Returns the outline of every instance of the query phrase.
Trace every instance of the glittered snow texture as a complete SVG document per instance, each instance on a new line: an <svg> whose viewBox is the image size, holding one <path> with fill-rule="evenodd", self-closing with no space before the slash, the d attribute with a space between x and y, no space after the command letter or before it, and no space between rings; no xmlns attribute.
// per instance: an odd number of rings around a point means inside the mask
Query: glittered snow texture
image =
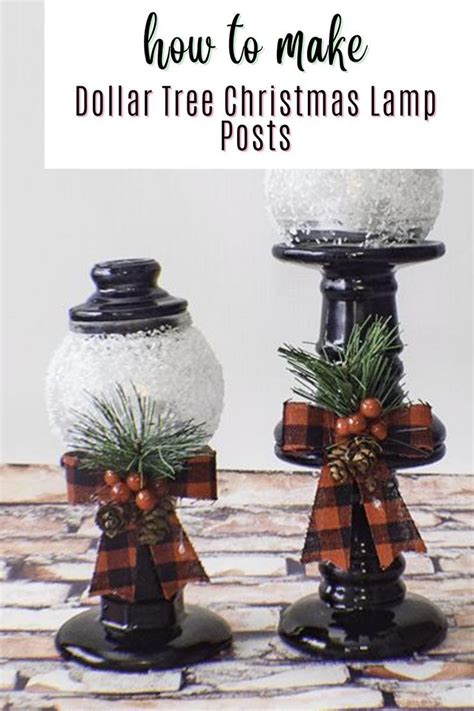
<svg viewBox="0 0 474 711"><path fill-rule="evenodd" d="M48 370L46 389L48 414L53 432L68 444L68 429L74 421L74 411L85 411L91 406L87 392L97 395L110 393L116 384L121 384L129 392L133 383L141 394L154 398L158 403L160 411L180 421L192 420L196 423L204 423L210 438L217 428L223 406L224 387L222 369L209 345L199 330L191 326L185 328L127 334L88 335L77 333L68 333L54 354Z"/></svg>
<svg viewBox="0 0 474 711"><path fill-rule="evenodd" d="M285 240L293 243L306 239L322 242L341 243L347 240L340 232L360 233L360 239L355 242L368 246L377 246L383 244L412 243L422 241L431 230L438 216L442 199L442 179L439 170L335 170L267 170L265 177L265 190L267 206ZM331 233L317 236L315 230Z"/></svg>

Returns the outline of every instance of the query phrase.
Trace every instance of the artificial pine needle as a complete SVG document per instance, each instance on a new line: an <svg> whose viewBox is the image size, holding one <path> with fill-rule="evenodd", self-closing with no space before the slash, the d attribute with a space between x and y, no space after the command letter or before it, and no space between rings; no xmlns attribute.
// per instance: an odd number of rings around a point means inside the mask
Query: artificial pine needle
<svg viewBox="0 0 474 711"><path fill-rule="evenodd" d="M185 461L202 450L208 436L203 425L188 421L177 423L169 417L157 414L157 404L154 399L141 395L133 385L132 394L128 395L121 385L116 385L111 395L90 395L92 409L86 412L75 412L76 420L69 433L69 445L81 453L81 463L86 468L94 470L110 469L123 476L130 472L135 472L155 478L174 478L183 467Z"/></svg>
<svg viewBox="0 0 474 711"><path fill-rule="evenodd" d="M390 325L390 318L369 318L361 324L353 327L346 346L326 347L320 355L286 344L279 349L279 354L286 359L289 371L294 375L297 383L293 390L298 395L326 409L333 411L339 416L347 416L355 411L361 401L366 397L374 397L380 401L385 414L401 406L407 396L393 361L393 355L399 347L398 328Z"/></svg>

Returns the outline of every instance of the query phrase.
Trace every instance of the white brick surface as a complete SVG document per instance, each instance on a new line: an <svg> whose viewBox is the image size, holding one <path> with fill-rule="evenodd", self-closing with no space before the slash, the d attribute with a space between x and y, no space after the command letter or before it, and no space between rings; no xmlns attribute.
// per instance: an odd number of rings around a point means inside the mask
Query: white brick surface
<svg viewBox="0 0 474 711"><path fill-rule="evenodd" d="M38 631L42 630L55 631L67 620L82 610L71 608L54 608L34 609L17 607L19 608L6 608L0 609L0 630L5 631Z"/></svg>
<svg viewBox="0 0 474 711"><path fill-rule="evenodd" d="M170 671L150 672L142 674L135 673L121 674L105 671L89 671L60 669L48 673L35 675L28 681L27 690L44 693L49 691L62 692L72 692L82 694L110 694L117 695L147 693L174 692L180 690L182 671Z"/></svg>
<svg viewBox="0 0 474 711"><path fill-rule="evenodd" d="M126 711L148 709L207 711L283 711L381 708L393 698L399 708L471 708L474 693L469 680L474 676L474 606L472 602L472 515L465 509L473 482L466 477L439 475L400 475L400 484L405 498L429 548L427 556L407 555L407 589L433 599L449 615L450 629L446 641L428 655L412 660L388 660L377 662L319 662L282 643L276 632L282 608L305 594L317 594L319 579L318 565L300 567L299 558L317 482L308 472L284 473L221 472L219 502L185 502L179 514L213 581L211 585L188 585L185 600L213 609L229 621L234 633L233 648L218 659L181 669L138 674L124 674L90 669L60 660L54 645L54 634L63 622L100 600L87 597L87 588L93 566L98 535L92 506L67 507L63 474L56 467L6 467L3 473L6 507L0 509L2 529L0 575L5 581L1 595L0 623L3 664L2 690L7 709L70 711Z"/></svg>
<svg viewBox="0 0 474 711"><path fill-rule="evenodd" d="M70 589L69 585L61 583L41 583L25 581L13 581L0 584L0 599L3 605L8 606L36 608L42 608L54 606L63 603L68 596Z"/></svg>
<svg viewBox="0 0 474 711"><path fill-rule="evenodd" d="M308 666L278 670L278 668L268 668L265 673L255 678L231 681L224 681L219 684L219 690L224 691L246 692L251 691L255 692L271 690L284 690L318 686L327 686L344 684L349 676L347 668L342 664L315 664Z"/></svg>
<svg viewBox="0 0 474 711"><path fill-rule="evenodd" d="M8 691L14 689L17 681L18 673L17 669L6 665L0 666L0 691Z"/></svg>

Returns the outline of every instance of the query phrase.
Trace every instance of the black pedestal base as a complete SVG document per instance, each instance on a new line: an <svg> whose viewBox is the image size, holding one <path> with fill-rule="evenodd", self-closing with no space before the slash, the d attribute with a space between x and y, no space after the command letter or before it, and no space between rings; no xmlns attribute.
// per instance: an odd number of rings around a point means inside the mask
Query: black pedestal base
<svg viewBox="0 0 474 711"><path fill-rule="evenodd" d="M56 636L56 646L64 658L74 660L90 666L125 671L145 671L152 668L161 669L183 666L201 661L215 655L231 644L231 631L229 625L216 614L206 609L195 606L185 606L175 626L161 632L144 631L140 640L128 645L118 642L109 635L100 620L100 610L93 609L78 615L67 622L61 627Z"/></svg>
<svg viewBox="0 0 474 711"><path fill-rule="evenodd" d="M413 594L407 595L401 602L384 606L375 606L369 609L344 610L335 608L320 599L317 593L298 600L282 613L279 629L280 636L292 646L320 658L370 660L404 657L423 652L439 644L446 635L447 621L439 609L423 597Z"/></svg>

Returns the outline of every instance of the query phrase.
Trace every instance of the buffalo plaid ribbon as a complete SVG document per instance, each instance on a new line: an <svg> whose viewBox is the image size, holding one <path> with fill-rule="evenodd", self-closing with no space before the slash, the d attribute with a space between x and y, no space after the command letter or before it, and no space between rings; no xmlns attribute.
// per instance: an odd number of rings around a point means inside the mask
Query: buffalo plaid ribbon
<svg viewBox="0 0 474 711"><path fill-rule="evenodd" d="M90 595L116 595L133 602L135 598L135 584L138 536L135 523L131 523L126 530L111 538L103 534L100 540L95 567L90 586ZM208 577L174 510L168 516L169 529L165 539L160 544L148 545L164 597L169 600L191 580L209 582ZM185 467L175 480L165 480L157 485L158 496L180 497L216 500L217 496L215 452L208 447L203 452L188 460ZM80 460L77 455L68 453L62 457L61 463L65 470L69 503L74 504L90 503L99 500L102 504L108 500L108 488L103 485L103 472L92 472L80 468Z"/></svg>
<svg viewBox="0 0 474 711"><path fill-rule="evenodd" d="M329 561L346 571L350 566L351 533L354 484L359 489L361 502L364 508L381 569L389 567L397 555L403 551L425 552L426 548L400 494L394 474L383 460L379 459L368 475L353 474L353 480L336 482L331 475L328 464L323 465L307 532L301 560L305 563L316 561ZM309 404L289 401L284 404L282 445L282 452L321 452L326 454L326 448L334 442L334 428L337 417L334 413ZM404 456L410 456L416 459L422 458L433 450L432 421L431 409L428 405L416 404L392 412L387 418L390 437L396 440Z"/></svg>

